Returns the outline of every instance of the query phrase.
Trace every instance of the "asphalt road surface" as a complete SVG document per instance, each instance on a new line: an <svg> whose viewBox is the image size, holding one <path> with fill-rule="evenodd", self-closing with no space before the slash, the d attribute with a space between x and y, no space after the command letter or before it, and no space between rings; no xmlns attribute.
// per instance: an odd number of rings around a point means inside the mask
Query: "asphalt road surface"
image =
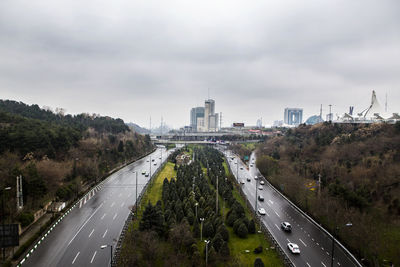
<svg viewBox="0 0 400 267"><path fill-rule="evenodd" d="M136 172L138 181L138 197L146 183L150 178L150 174L147 178L142 172L144 171L154 173L161 163L167 159L167 153L165 148L159 148L150 155L131 164L114 173L101 185L95 188L93 192L79 202L71 211L53 230L24 262L21 266L55 266L59 267L66 266L109 266L110 262L111 246L101 249L102 245L115 245L126 220L130 212L130 208L135 204L136 196Z"/></svg>
<svg viewBox="0 0 400 267"><path fill-rule="evenodd" d="M331 266L331 261L332 239L304 216L270 186L264 178L254 180L255 176L262 176L255 166L255 157L254 152L251 156L250 162L254 162L253 167L248 167L228 150L224 152L228 157L228 162L235 177L240 181L245 182L241 185L244 193L254 208L257 204L257 209L262 208L267 212L264 216L257 213L263 223L270 231L282 248L287 251L287 255L294 265L299 267L306 266L320 266L324 267ZM334 254L334 266L356 266L337 244L335 245ZM300 249L300 254L293 255L287 247L288 242L296 243ZM281 228L281 223L285 221L292 225L292 233L285 232ZM264 201L257 200L256 204L256 190L258 195L264 196ZM258 189L262 180L266 183L262 186L262 190ZM250 181L246 180L250 177Z"/></svg>

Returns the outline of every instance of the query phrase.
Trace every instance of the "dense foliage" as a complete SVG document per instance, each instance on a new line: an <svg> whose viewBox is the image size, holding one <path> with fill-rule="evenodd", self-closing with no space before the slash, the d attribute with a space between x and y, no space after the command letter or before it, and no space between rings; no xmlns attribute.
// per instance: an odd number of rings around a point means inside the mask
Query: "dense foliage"
<svg viewBox="0 0 400 267"><path fill-rule="evenodd" d="M61 112L56 114L49 110L40 109L36 104L30 106L20 102L0 100L0 176L2 177L0 185L4 187L10 186L11 190L7 192L0 191L0 194L6 194L5 212L1 216L20 221L24 226L32 218L31 214L41 208L50 200L69 201L77 197L92 184L107 175L109 171L124 162L138 158L153 149L149 136L142 136L129 130L122 120L94 115L81 114L75 116L65 115ZM20 216L16 214L16 191L16 175L22 175L23 183L24 208Z"/></svg>
<svg viewBox="0 0 400 267"><path fill-rule="evenodd" d="M400 264L399 251L400 222L400 122L394 125L382 124L361 125L324 123L313 126L302 125L295 129L289 130L285 136L270 139L259 149L257 162L257 166L266 177L296 203L332 230L339 226L339 238L345 241L360 257L365 259L364 264L371 266L377 266L382 263L384 259ZM341 227L351 221L354 227ZM318 184L319 176L321 180L320 191L318 195Z"/></svg>

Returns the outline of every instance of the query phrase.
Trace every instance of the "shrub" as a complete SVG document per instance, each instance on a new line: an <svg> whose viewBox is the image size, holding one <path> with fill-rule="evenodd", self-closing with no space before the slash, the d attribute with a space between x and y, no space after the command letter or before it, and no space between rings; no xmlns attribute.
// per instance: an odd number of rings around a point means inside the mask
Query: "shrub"
<svg viewBox="0 0 400 267"><path fill-rule="evenodd" d="M21 224L22 227L26 227L27 226L34 221L34 215L32 213L25 212L21 213L18 217L18 220Z"/></svg>
<svg viewBox="0 0 400 267"><path fill-rule="evenodd" d="M254 263L254 267L264 267L264 264L261 258L256 258Z"/></svg>
<svg viewBox="0 0 400 267"><path fill-rule="evenodd" d="M228 241L229 239L229 233L225 226L223 225L222 225L218 228L218 232L221 236L224 241Z"/></svg>
<svg viewBox="0 0 400 267"><path fill-rule="evenodd" d="M259 246L254 249L254 253L257 254L258 254L262 253L263 249L261 245Z"/></svg>
<svg viewBox="0 0 400 267"><path fill-rule="evenodd" d="M244 223L241 223L237 230L237 235L241 238L246 238L248 233L248 230Z"/></svg>
<svg viewBox="0 0 400 267"><path fill-rule="evenodd" d="M250 220L248 227L248 231L250 234L254 234L256 232L256 228L254 220L252 220L254 219Z"/></svg>

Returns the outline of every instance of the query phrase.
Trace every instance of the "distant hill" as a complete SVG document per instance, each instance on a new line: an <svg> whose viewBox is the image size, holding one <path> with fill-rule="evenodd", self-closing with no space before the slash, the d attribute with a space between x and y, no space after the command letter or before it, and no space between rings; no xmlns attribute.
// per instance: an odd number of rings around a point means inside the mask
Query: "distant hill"
<svg viewBox="0 0 400 267"><path fill-rule="evenodd" d="M131 123L126 123L127 126L131 128L136 132L140 134L148 134L151 132L148 129L141 127L138 125L134 123L130 122Z"/></svg>

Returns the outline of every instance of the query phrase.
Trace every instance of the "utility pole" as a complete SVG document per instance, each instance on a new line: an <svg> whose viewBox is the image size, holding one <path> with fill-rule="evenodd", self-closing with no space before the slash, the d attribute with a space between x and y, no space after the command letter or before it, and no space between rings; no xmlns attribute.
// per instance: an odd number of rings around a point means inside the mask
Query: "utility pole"
<svg viewBox="0 0 400 267"><path fill-rule="evenodd" d="M331 106L333 105L329 104L329 122L333 121L332 120L332 116L333 118L331 111Z"/></svg>
<svg viewBox="0 0 400 267"><path fill-rule="evenodd" d="M256 194L255 201L255 215L257 215L257 203L258 205L257 198L258 197L257 194L258 194L257 185L258 179L254 180L256 181L255 186L256 193L255 196ZM261 179L260 177L259 179Z"/></svg>
<svg viewBox="0 0 400 267"><path fill-rule="evenodd" d="M216 177L216 213L218 216L218 174Z"/></svg>
<svg viewBox="0 0 400 267"><path fill-rule="evenodd" d="M135 213L137 217L137 199L138 185L138 174L136 170L136 193L135 191L136 195L135 208Z"/></svg>

